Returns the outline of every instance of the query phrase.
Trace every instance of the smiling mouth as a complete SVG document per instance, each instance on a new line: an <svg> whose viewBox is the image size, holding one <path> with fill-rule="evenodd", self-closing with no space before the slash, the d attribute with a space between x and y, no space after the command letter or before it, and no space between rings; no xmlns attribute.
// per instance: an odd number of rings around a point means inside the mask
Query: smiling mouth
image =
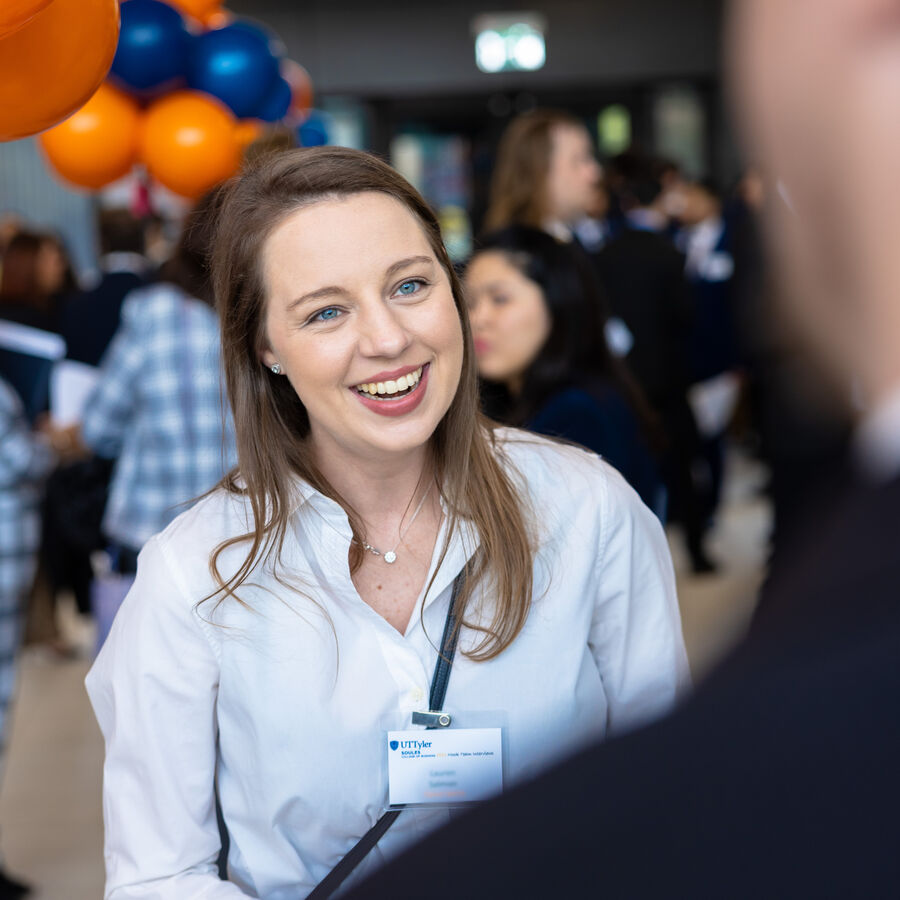
<svg viewBox="0 0 900 900"><path fill-rule="evenodd" d="M396 379L382 382L372 382L355 385L354 389L361 395L367 398L371 398L381 401L395 400L410 394L419 386L424 368L421 365L418 369Z"/></svg>

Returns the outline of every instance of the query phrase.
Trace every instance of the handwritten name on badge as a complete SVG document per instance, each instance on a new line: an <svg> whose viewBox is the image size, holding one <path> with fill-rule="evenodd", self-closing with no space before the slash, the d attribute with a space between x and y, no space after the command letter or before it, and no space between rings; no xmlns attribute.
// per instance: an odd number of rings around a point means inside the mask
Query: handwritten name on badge
<svg viewBox="0 0 900 900"><path fill-rule="evenodd" d="M389 805L454 805L482 800L502 790L502 731L498 728L480 729L454 729L427 731L395 731L387 733L388 753Z"/></svg>

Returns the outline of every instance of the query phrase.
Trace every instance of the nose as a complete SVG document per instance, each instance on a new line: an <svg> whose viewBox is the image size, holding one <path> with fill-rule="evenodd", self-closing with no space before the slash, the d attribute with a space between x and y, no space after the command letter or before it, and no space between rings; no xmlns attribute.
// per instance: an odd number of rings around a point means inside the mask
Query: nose
<svg viewBox="0 0 900 900"><path fill-rule="evenodd" d="M477 333L482 330L487 326L490 314L489 304L483 302L478 298L472 296L471 290L469 294L468 313L470 326L473 333Z"/></svg>
<svg viewBox="0 0 900 900"><path fill-rule="evenodd" d="M397 311L387 303L381 301L366 305L364 310L360 311L358 345L359 351L363 356L391 358L400 356L411 343L411 336L405 327Z"/></svg>

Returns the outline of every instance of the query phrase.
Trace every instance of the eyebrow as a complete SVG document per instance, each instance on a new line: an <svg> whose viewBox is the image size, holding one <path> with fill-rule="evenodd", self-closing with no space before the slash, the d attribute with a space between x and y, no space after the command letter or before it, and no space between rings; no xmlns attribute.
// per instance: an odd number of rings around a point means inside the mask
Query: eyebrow
<svg viewBox="0 0 900 900"><path fill-rule="evenodd" d="M302 295L290 302L287 308L289 312L304 304L347 294L343 288L336 286L327 286ZM388 267L385 273L385 278L389 279L404 269L414 265L428 264L433 267L435 261L431 256L419 255L399 260Z"/></svg>

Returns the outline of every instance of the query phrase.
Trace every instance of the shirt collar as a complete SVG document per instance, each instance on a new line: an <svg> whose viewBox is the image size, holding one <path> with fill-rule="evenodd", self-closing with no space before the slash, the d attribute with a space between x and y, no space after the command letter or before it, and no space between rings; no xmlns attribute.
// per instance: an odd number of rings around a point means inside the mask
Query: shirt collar
<svg viewBox="0 0 900 900"><path fill-rule="evenodd" d="M687 228L687 234L692 242L711 248L718 242L724 228L724 221L721 216L713 216Z"/></svg>
<svg viewBox="0 0 900 900"><path fill-rule="evenodd" d="M429 584L434 575L434 582L426 600L426 607L451 583L467 561L474 555L480 544L480 537L474 524L469 519L459 518L455 533L451 535L446 555L435 573L433 568L429 571L425 584ZM349 542L353 538L347 514L341 506L298 477L293 485L293 498L290 509L290 518L295 528L299 526L298 516L304 508L310 509L311 514L322 520L325 527L336 532ZM440 501L444 516L436 541L435 556L433 562L437 561L447 536L446 531L449 526L449 510L442 495Z"/></svg>
<svg viewBox="0 0 900 900"><path fill-rule="evenodd" d="M864 417L857 429L854 441L856 459L863 472L868 478L877 482L887 482L900 473L900 383L883 400Z"/></svg>
<svg viewBox="0 0 900 900"><path fill-rule="evenodd" d="M658 211L650 208L636 208L626 213L626 219L630 228L637 230L647 231L659 233L665 230L667 223L666 217Z"/></svg>
<svg viewBox="0 0 900 900"><path fill-rule="evenodd" d="M150 266L147 258L139 254L130 252L112 252L100 257L99 266L104 273L120 273L124 272L139 275L144 274Z"/></svg>
<svg viewBox="0 0 900 900"><path fill-rule="evenodd" d="M572 242L574 237L573 230L567 225L560 221L549 221L544 224L543 230L561 242L567 244Z"/></svg>

